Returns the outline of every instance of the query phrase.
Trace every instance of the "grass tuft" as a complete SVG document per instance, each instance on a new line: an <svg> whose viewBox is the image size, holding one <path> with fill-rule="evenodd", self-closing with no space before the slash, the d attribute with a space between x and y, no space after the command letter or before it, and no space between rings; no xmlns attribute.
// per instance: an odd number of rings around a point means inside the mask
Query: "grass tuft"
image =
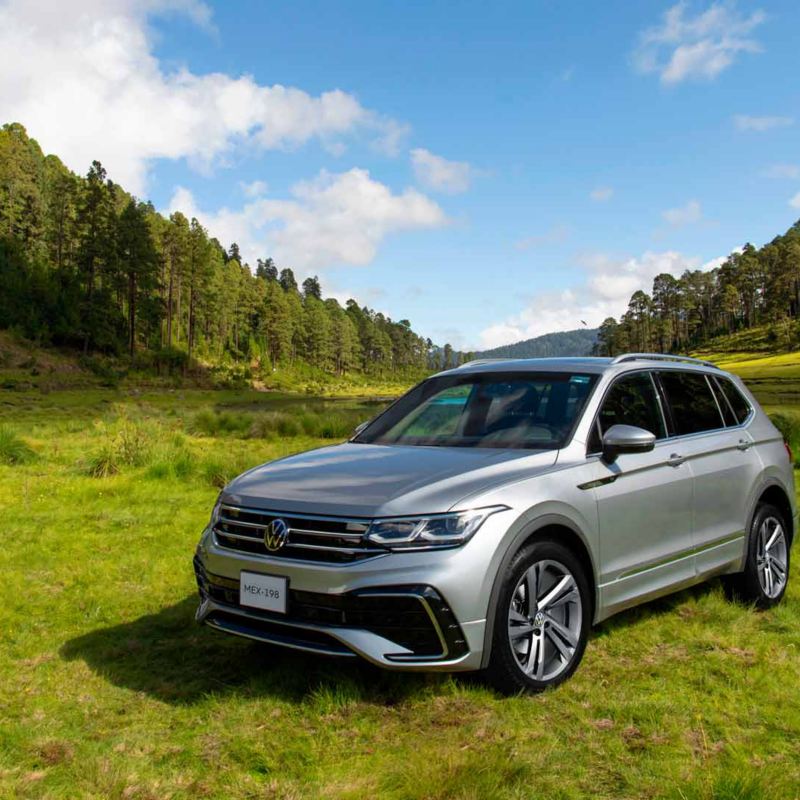
<svg viewBox="0 0 800 800"><path fill-rule="evenodd" d="M14 465L28 463L36 456L34 452L8 425L0 425L0 463L8 465Z"/></svg>
<svg viewBox="0 0 800 800"><path fill-rule="evenodd" d="M194 415L188 426L188 432L195 435L214 437L225 435L246 435L252 425L252 418L249 414L225 411L217 412L211 409L203 409Z"/></svg>
<svg viewBox="0 0 800 800"><path fill-rule="evenodd" d="M131 420L123 417L106 431L101 425L101 435L105 435L102 444L88 459L85 470L88 475L99 478L107 477L119 473L122 468L143 466L147 463L153 451L156 434L153 426Z"/></svg>

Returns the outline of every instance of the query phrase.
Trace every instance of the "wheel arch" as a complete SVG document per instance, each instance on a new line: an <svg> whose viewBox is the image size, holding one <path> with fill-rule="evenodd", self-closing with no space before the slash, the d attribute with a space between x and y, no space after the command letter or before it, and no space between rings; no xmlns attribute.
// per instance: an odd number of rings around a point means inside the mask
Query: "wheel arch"
<svg viewBox="0 0 800 800"><path fill-rule="evenodd" d="M594 619L597 606L597 576L590 549L583 534L573 521L567 517L556 514L549 514L538 519L518 532L506 550L494 578L487 611L482 662L481 666L486 667L490 659L496 612L503 576L508 565L517 553L532 542L547 539L566 545L580 561L590 585L591 619Z"/></svg>
<svg viewBox="0 0 800 800"><path fill-rule="evenodd" d="M771 482L760 491L758 498L748 520L748 534L752 525L753 518L759 505L766 503L773 505L783 514L791 542L793 541L795 535L794 524L794 515L790 499L784 487L779 482Z"/></svg>

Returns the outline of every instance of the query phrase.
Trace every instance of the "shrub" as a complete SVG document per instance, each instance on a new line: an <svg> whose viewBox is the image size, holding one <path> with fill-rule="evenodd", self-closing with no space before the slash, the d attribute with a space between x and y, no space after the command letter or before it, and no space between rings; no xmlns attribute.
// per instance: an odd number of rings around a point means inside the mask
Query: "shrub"
<svg viewBox="0 0 800 800"><path fill-rule="evenodd" d="M33 459L34 455L34 451L9 427L4 425L0 425L0 463L11 465L15 465L25 463Z"/></svg>
<svg viewBox="0 0 800 800"><path fill-rule="evenodd" d="M229 412L216 412L210 409L202 409L192 418L187 427L190 433L207 436L236 435L245 436L250 430L253 423L252 417L248 414Z"/></svg>
<svg viewBox="0 0 800 800"><path fill-rule="evenodd" d="M247 467L237 460L227 460L212 458L201 463L200 470L201 474L204 480L212 486L221 490L230 480L245 471Z"/></svg>
<svg viewBox="0 0 800 800"><path fill-rule="evenodd" d="M146 473L146 477L153 479L185 479L194 473L196 465L192 454L187 447L184 437L180 435L176 435L166 444L156 448L152 456L151 463Z"/></svg>
<svg viewBox="0 0 800 800"><path fill-rule="evenodd" d="M249 432L250 438L270 438L281 437L285 438L303 435L316 438L331 439L343 439L349 436L357 424L363 420L363 411L358 409L334 413L325 410L317 411L304 405L296 407L293 411L277 411L261 414L254 420Z"/></svg>
<svg viewBox="0 0 800 800"><path fill-rule="evenodd" d="M108 437L94 454L90 456L86 465L86 472L93 477L105 477L118 473L122 467L139 466L146 464L152 452L154 435L149 428L144 425L124 418L108 432Z"/></svg>

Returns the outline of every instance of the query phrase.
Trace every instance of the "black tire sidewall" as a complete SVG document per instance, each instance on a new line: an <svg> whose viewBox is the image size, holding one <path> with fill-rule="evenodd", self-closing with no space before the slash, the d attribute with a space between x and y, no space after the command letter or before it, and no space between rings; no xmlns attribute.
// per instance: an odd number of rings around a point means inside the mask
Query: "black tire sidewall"
<svg viewBox="0 0 800 800"><path fill-rule="evenodd" d="M489 665L485 671L487 680L504 693L539 692L561 683L571 676L580 663L586 646L591 620L592 601L589 582L582 564L569 548L554 540L540 540L525 546L514 556L502 575L497 605L494 612L494 624ZM524 573L535 561L552 560L560 563L571 572L577 584L581 599L582 617L580 636L571 662L567 668L554 678L544 681L537 681L524 673L519 666L508 637L507 616L513 593Z"/></svg>

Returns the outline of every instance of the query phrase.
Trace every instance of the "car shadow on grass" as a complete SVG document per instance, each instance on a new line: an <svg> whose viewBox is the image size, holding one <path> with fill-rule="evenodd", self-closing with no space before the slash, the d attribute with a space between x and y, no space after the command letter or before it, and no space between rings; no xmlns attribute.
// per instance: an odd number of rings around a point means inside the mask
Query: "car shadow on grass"
<svg viewBox="0 0 800 800"><path fill-rule="evenodd" d="M428 692L440 693L450 679L468 686L482 685L473 673L461 673L449 678L443 674L394 673L377 668L362 660L324 657L261 644L213 631L193 622L198 599L193 595L156 613L110 627L96 629L66 642L59 652L67 660L81 659L94 671L115 685L142 692L170 704L192 704L210 695L271 696L286 702L303 703L314 697L321 702L359 701L385 706L396 704ZM692 608L718 584L714 583L699 585L620 613L593 629L589 639L599 640L617 630L637 627L664 615L675 614L689 600Z"/></svg>
<svg viewBox="0 0 800 800"><path fill-rule="evenodd" d="M110 627L100 628L67 641L59 651L65 660L83 660L94 671L115 685L142 692L170 704L192 704L209 695L273 696L284 701L300 703L313 696L392 705L431 689L447 680L444 676L387 672L358 659L317 656L265 645L216 632L193 622L198 597L193 595L156 613Z"/></svg>

